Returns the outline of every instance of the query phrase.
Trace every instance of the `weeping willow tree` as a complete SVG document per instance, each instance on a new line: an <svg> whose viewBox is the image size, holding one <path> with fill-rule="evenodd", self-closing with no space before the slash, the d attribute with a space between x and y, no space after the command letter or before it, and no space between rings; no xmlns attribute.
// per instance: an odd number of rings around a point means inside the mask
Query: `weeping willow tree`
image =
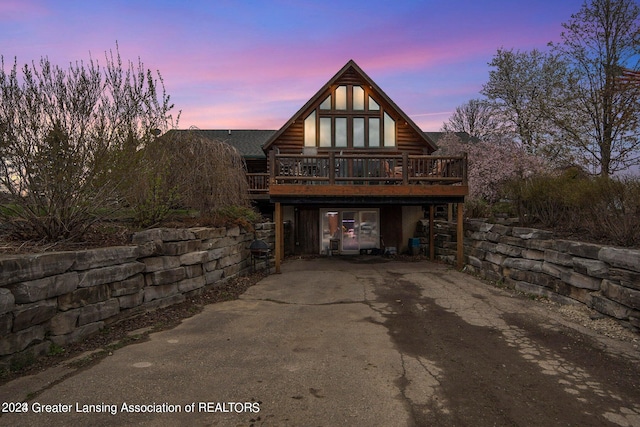
<svg viewBox="0 0 640 427"><path fill-rule="evenodd" d="M162 220L168 215L172 207L181 207L197 211L201 218L213 219L231 210L250 212L250 203L246 178L246 170L242 157L236 149L225 142L207 139L197 129L193 128L185 131L171 131L156 140L140 153L138 173L132 176L130 204L134 211L138 222L142 225L149 226Z"/></svg>
<svg viewBox="0 0 640 427"><path fill-rule="evenodd" d="M185 132L173 132L170 139L176 142L170 144L173 180L180 186L180 198L185 205L198 210L201 216L213 215L215 212L231 206L249 207L248 186L246 179L246 169L240 153L232 146L224 142L207 139L200 135L197 129L193 128Z"/></svg>

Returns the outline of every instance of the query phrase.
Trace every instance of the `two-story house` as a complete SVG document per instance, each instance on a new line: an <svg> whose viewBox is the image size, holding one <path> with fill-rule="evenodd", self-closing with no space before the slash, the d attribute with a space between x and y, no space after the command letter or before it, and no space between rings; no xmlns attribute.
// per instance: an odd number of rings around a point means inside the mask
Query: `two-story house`
<svg viewBox="0 0 640 427"><path fill-rule="evenodd" d="M393 247L399 252L405 250L419 220L425 217L425 211L433 220L434 206L447 203L462 204L468 192L465 157L444 157L431 155L437 148L433 140L412 121L354 61L350 61L277 131L201 131L209 137L227 141L238 148L247 161L249 186L253 198L258 202L272 206L276 225L276 271L283 258L286 240L290 246L287 251L300 254L358 254ZM458 241L462 241L462 208L460 204L458 210ZM458 266L462 266L462 245L458 245ZM284 233L285 222L287 226L287 240Z"/></svg>

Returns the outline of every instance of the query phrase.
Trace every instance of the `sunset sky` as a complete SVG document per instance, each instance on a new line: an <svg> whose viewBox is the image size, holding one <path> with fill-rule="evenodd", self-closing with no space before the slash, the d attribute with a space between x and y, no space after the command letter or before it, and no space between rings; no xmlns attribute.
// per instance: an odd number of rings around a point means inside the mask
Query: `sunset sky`
<svg viewBox="0 0 640 427"><path fill-rule="evenodd" d="M182 110L179 128L195 126L201 129L278 129L351 58L425 131L437 131L457 106L477 97L488 76L488 63L499 47L525 50L544 49L549 41L559 41L563 23L581 8L582 0L529 0L335 1L283 0L273 1L67 0L0 0L0 53L4 58L5 68L13 64L14 56L21 65L46 56L59 66L92 57L104 63L105 52L114 48L117 41L123 59L137 61L139 57L146 67L160 72L177 111Z"/></svg>

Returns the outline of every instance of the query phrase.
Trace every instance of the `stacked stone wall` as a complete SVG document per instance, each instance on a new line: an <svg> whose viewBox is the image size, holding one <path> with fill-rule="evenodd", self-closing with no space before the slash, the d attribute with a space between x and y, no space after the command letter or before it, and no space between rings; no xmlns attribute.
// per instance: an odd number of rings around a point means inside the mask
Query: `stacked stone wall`
<svg viewBox="0 0 640 427"><path fill-rule="evenodd" d="M605 245L558 239L554 239L551 232L537 229L490 223L479 220L469 220L464 223L465 230L464 249L466 269L486 279L502 283L511 288L530 294L547 297L562 303L581 303L605 315L613 317L636 329L640 330L640 250L615 247ZM436 254L440 260L454 264L456 260L456 233L455 224L444 222L435 222Z"/></svg>
<svg viewBox="0 0 640 427"><path fill-rule="evenodd" d="M255 232L247 232L238 227L221 228L152 229L133 234L131 246L110 247L80 251L58 252L0 257L0 368L9 368L12 361L29 358L49 352L53 344L61 346L78 341L98 331L108 324L152 310L183 302L191 295L220 284L232 277L246 273L251 267L249 246L255 237L274 245L274 224L257 224Z"/></svg>

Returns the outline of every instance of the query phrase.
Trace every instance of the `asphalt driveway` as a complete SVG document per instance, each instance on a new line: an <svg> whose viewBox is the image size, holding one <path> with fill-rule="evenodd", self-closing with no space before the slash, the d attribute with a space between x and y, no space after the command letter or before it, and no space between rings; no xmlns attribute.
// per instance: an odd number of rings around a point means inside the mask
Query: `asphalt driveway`
<svg viewBox="0 0 640 427"><path fill-rule="evenodd" d="M640 357L635 344L605 338L565 319L545 305L486 284L446 266L425 262L397 262L374 257L358 257L286 261L282 266L283 274L269 276L247 291L239 300L210 305L172 330L152 334L150 340L119 349L98 364L85 369L56 368L31 378L21 378L0 387L0 402L4 402L0 425L21 426L61 425L122 426L126 425L301 426L443 426L581 425L640 426Z"/></svg>

